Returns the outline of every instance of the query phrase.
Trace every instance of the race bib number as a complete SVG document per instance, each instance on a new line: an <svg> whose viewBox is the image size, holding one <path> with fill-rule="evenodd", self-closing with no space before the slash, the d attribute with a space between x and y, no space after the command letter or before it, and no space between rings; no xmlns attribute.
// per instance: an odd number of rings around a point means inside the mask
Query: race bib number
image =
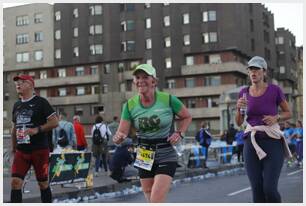
<svg viewBox="0 0 306 206"><path fill-rule="evenodd" d="M151 171L153 164L155 155L155 151L151 149L146 149L141 147L137 147L137 152L136 159L134 165L135 166L146 170Z"/></svg>
<svg viewBox="0 0 306 206"><path fill-rule="evenodd" d="M17 129L16 133L17 143L18 144L30 144L30 137L29 135L25 135L24 131L26 130L22 128L21 129Z"/></svg>

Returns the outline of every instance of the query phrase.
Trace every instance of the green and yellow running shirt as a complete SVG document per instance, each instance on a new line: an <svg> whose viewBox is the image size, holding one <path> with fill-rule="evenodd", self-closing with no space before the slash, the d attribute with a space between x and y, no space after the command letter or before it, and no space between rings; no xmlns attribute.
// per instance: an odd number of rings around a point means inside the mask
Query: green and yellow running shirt
<svg viewBox="0 0 306 206"><path fill-rule="evenodd" d="M144 107L141 103L139 94L128 100L128 102L124 104L121 119L129 121L133 124L137 131L136 134L138 138L149 139L167 138L169 135L173 121L174 115L179 113L183 105L181 101L176 97L164 92L156 91L155 94L155 102L149 107Z"/></svg>

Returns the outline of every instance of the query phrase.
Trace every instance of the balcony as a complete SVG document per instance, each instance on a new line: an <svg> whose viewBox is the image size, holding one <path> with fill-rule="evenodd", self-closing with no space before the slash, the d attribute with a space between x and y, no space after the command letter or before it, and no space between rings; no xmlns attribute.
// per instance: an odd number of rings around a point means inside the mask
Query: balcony
<svg viewBox="0 0 306 206"><path fill-rule="evenodd" d="M85 75L87 76L82 76L64 77L55 78L39 79L35 80L35 87L37 88L50 87L68 85L76 85L94 83L99 83L99 75Z"/></svg>
<svg viewBox="0 0 306 206"><path fill-rule="evenodd" d="M163 91L168 92L178 97L186 97L205 96L220 95L226 91L237 87L237 85L233 84L225 84L227 85L213 86L198 87L190 88L182 88L170 89L166 89Z"/></svg>
<svg viewBox="0 0 306 206"><path fill-rule="evenodd" d="M99 101L99 95L97 94L93 95L89 95L75 96L55 97L48 97L48 100L50 104L54 106L59 105L66 105L81 104L98 103Z"/></svg>
<svg viewBox="0 0 306 206"><path fill-rule="evenodd" d="M193 118L214 118L218 117L219 119L220 114L219 107L213 107L211 108L188 108L188 110L190 114L192 117Z"/></svg>
<svg viewBox="0 0 306 206"><path fill-rule="evenodd" d="M183 65L181 71L182 71L182 75L186 75L205 74L211 74L227 72L238 72L247 75L247 70L246 68L247 66L239 62L224 62L226 63L218 64L210 64L190 65Z"/></svg>

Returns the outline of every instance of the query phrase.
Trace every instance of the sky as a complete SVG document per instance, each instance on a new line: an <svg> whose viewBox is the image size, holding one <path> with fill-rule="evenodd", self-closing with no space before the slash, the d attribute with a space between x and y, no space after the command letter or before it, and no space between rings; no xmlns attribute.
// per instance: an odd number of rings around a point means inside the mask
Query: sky
<svg viewBox="0 0 306 206"><path fill-rule="evenodd" d="M295 35L296 39L296 46L300 46L303 45L303 3L299 3L295 2L291 3L278 3L274 2L276 3L263 3L274 15L274 20L275 28L278 28L283 27L286 29L288 29ZM25 4L23 3L3 3L3 8L8 7L20 5Z"/></svg>

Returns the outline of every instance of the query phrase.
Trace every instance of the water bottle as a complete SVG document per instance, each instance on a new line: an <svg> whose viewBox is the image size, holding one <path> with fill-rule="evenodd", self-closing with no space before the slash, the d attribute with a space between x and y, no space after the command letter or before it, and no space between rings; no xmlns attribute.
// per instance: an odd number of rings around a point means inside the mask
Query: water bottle
<svg viewBox="0 0 306 206"><path fill-rule="evenodd" d="M184 149L184 147L182 143L182 140L178 142L174 145L173 146L174 149L179 157L183 155Z"/></svg>
<svg viewBox="0 0 306 206"><path fill-rule="evenodd" d="M247 106L244 106L240 108L240 114L243 116L245 116L247 111ZM246 93L243 93L242 99L243 98L246 102L247 100Z"/></svg>

